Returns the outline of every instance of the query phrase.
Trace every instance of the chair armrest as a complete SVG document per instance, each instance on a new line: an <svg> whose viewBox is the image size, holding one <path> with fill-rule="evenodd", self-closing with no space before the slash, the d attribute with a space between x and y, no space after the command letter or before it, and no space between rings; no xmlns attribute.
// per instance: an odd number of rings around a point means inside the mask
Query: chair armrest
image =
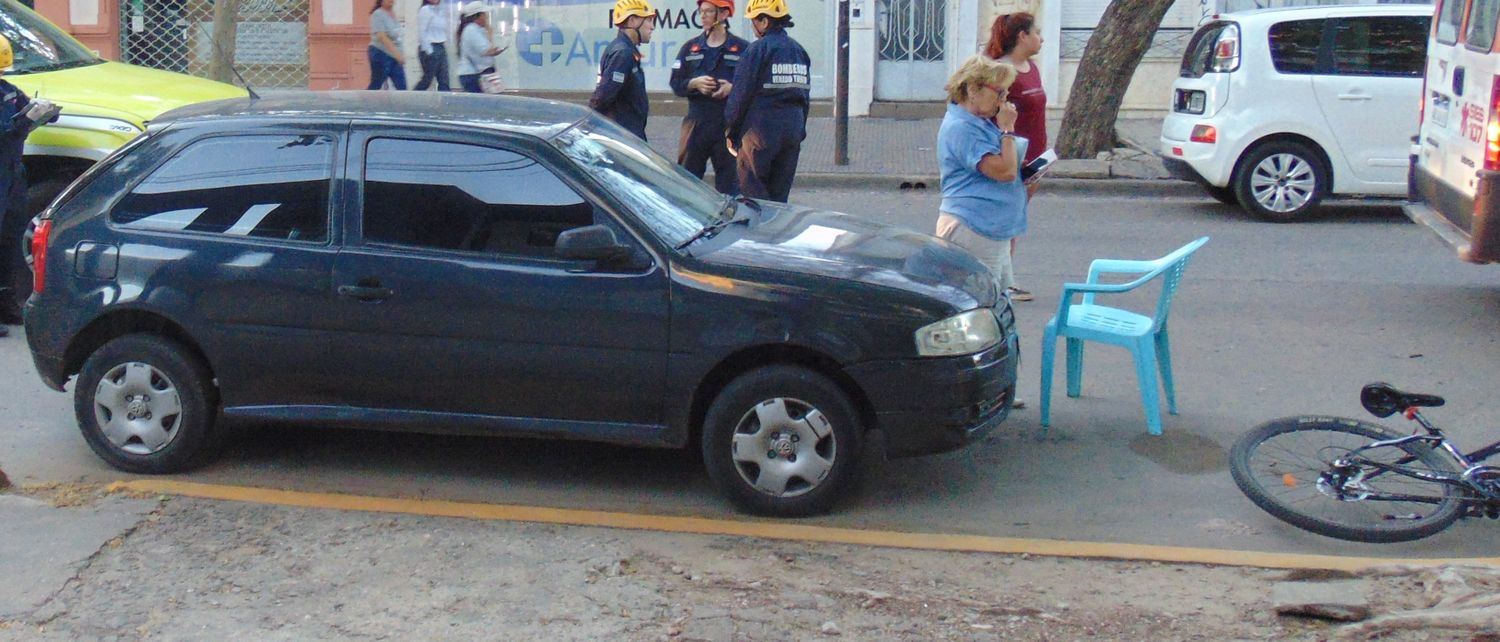
<svg viewBox="0 0 1500 642"><path fill-rule="evenodd" d="M1109 259L1096 259L1090 265L1087 282L1096 283L1100 274L1111 273L1139 273L1148 272L1157 267L1157 261Z"/></svg>

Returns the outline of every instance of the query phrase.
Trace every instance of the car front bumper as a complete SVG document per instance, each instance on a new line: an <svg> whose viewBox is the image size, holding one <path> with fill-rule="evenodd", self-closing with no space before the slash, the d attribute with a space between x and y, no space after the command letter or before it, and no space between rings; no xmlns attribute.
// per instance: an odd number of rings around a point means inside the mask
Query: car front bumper
<svg viewBox="0 0 1500 642"><path fill-rule="evenodd" d="M982 438L1007 418L1015 395L1020 340L1011 332L1004 341L983 352L956 357L893 360L869 362L850 367L847 371L864 390L875 411L875 429L881 431L888 457L906 457L945 452L961 448Z"/></svg>

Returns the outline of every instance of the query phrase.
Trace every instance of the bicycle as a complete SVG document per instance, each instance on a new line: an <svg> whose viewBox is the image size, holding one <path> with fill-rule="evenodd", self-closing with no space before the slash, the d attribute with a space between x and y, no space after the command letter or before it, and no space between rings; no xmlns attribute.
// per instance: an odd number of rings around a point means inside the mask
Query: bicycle
<svg viewBox="0 0 1500 642"><path fill-rule="evenodd" d="M1469 517L1500 518L1500 468L1479 464L1500 451L1500 440L1466 455L1447 439L1441 430L1424 417L1418 408L1442 406L1446 401L1440 396L1404 392L1378 381L1362 387L1361 404L1375 417L1384 418L1399 412L1420 426L1407 436L1376 424L1342 417L1312 416L1285 417L1261 424L1236 441L1230 453L1231 472L1237 485L1250 500L1275 517L1300 528L1329 537L1362 542L1387 543L1416 540L1439 533L1459 519Z"/></svg>

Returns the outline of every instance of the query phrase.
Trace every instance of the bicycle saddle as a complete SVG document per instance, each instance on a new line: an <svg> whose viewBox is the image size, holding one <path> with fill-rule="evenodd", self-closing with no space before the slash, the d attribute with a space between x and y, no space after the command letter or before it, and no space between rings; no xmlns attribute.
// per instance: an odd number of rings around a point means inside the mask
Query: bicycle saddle
<svg viewBox="0 0 1500 642"><path fill-rule="evenodd" d="M1383 418L1412 407L1436 407L1444 405L1445 401L1442 397L1434 395L1404 392L1384 382L1376 382L1365 385L1361 392L1361 403L1366 410L1376 417Z"/></svg>

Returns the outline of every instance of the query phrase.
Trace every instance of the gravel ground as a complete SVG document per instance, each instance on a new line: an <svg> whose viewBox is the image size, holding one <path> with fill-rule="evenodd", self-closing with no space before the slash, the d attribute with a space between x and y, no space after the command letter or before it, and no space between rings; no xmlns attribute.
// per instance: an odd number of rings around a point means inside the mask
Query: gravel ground
<svg viewBox="0 0 1500 642"><path fill-rule="evenodd" d="M134 530L106 545L47 604L24 620L0 621L0 640L404 639L755 640L771 639L948 640L1197 640L1324 639L1331 629L1324 622L1275 616L1270 607L1271 586L1288 573L1260 569L903 550L577 527L320 510L171 498ZM1371 579L1377 611L1416 605L1422 589L1409 578ZM1458 639L1418 632L1399 639Z"/></svg>

